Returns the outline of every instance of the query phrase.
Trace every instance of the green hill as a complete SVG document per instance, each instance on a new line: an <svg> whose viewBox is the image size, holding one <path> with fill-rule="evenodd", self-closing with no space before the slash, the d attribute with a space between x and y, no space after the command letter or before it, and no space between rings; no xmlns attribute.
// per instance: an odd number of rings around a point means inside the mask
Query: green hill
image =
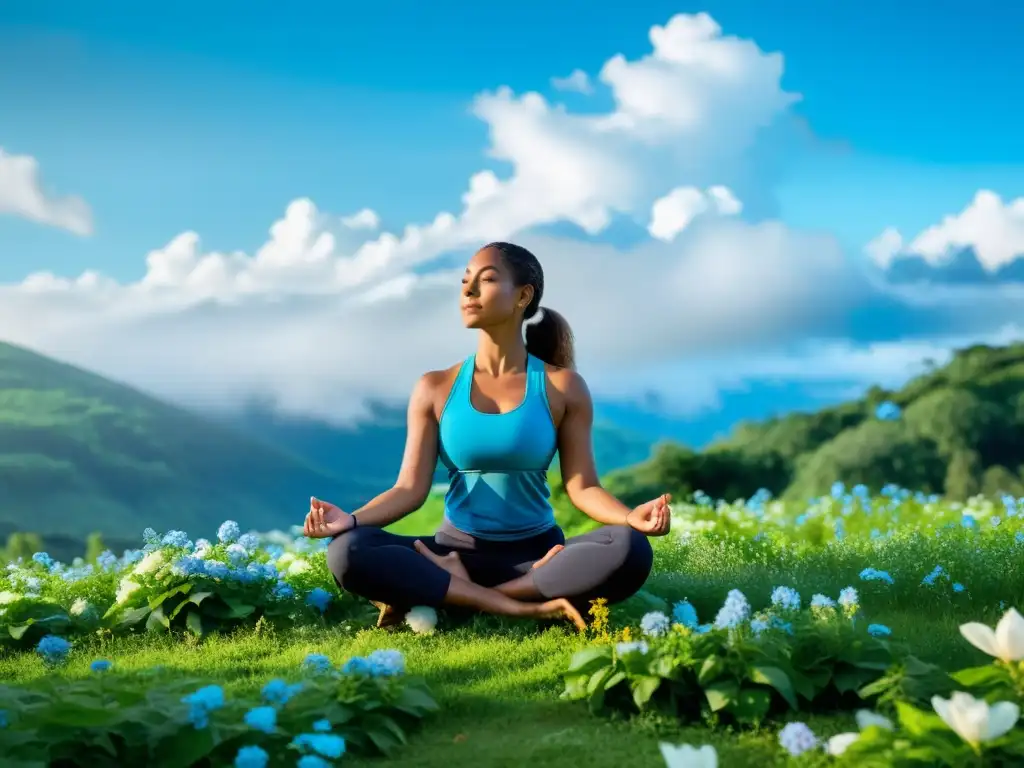
<svg viewBox="0 0 1024 768"><path fill-rule="evenodd" d="M343 480L291 453L107 379L11 345L0 343L0 536L17 529L80 539L93 530L101 531L109 541L138 538L144 527L183 529L194 535L211 535L221 520L231 517L244 526L262 529L279 528L301 521L311 494L351 506L361 503L382 489L355 476Z"/></svg>
<svg viewBox="0 0 1024 768"><path fill-rule="evenodd" d="M863 484L876 493L889 483L961 500L976 493L1024 495L1024 343L1000 347L975 346L957 351L948 365L930 370L894 392L872 387L863 398L813 413L795 413L757 423L742 423L727 437L698 452L671 443L659 446L650 460L634 468L612 474L608 487L626 499L642 499L665 490L685 494L699 489L714 498L747 498L763 487L778 496L801 500L828 493L833 483ZM878 405L889 400L902 410L898 418L888 421L875 416Z"/></svg>

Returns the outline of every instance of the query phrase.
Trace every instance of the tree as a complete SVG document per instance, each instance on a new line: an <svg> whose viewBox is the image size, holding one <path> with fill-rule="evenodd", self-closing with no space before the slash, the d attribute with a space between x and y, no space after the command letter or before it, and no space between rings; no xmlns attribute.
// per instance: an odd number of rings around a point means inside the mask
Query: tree
<svg viewBox="0 0 1024 768"><path fill-rule="evenodd" d="M99 555L104 552L107 548L105 544L101 533L96 531L89 534L86 540L85 559L86 563L95 563Z"/></svg>
<svg viewBox="0 0 1024 768"><path fill-rule="evenodd" d="M981 486L980 480L982 473L981 460L976 452L968 450L961 450L954 453L948 464L944 486L946 496L958 500L964 500L979 493Z"/></svg>
<svg viewBox="0 0 1024 768"><path fill-rule="evenodd" d="M8 536L4 554L7 561L12 562L21 558L27 560L31 558L35 553L44 551L44 543L40 535L30 532L14 532Z"/></svg>

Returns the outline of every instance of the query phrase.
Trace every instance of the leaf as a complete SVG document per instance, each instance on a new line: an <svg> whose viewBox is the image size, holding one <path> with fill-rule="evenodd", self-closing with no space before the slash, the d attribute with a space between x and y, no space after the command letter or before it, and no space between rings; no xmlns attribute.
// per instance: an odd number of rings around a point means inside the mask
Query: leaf
<svg viewBox="0 0 1024 768"><path fill-rule="evenodd" d="M633 700L639 710L643 709L660 686L662 681L661 677L649 676L644 676L633 681L632 686ZM611 687L606 685L606 690Z"/></svg>
<svg viewBox="0 0 1024 768"><path fill-rule="evenodd" d="M166 630L170 628L170 622L164 615L162 605L158 605L155 609L151 610L145 625L147 631L156 632L162 629Z"/></svg>
<svg viewBox="0 0 1024 768"><path fill-rule="evenodd" d="M191 611L187 614L186 621L186 627L195 635L201 638L204 634L204 623L199 611Z"/></svg>
<svg viewBox="0 0 1024 768"><path fill-rule="evenodd" d="M798 695L808 701L813 701L817 694L826 688L831 679L831 672L827 670L801 671L792 670L789 674L794 689Z"/></svg>
<svg viewBox="0 0 1024 768"><path fill-rule="evenodd" d="M771 693L763 688L743 688L739 692L735 701L728 707L728 711L732 713L738 721L745 723L756 723L762 721L768 713L771 703Z"/></svg>
<svg viewBox="0 0 1024 768"><path fill-rule="evenodd" d="M149 607L154 610L161 605L169 598L179 594L186 594L191 590L193 585L189 582L185 582L169 589L154 597L150 598L149 603Z"/></svg>
<svg viewBox="0 0 1024 768"><path fill-rule="evenodd" d="M864 670L856 669L850 669L837 672L833 675L833 683L839 693L844 694L858 689L868 681L872 680L874 676Z"/></svg>
<svg viewBox="0 0 1024 768"><path fill-rule="evenodd" d="M158 755L160 768L187 768L202 763L202 758L209 756L216 746L211 728L203 729L189 729L188 735L178 732L173 733L168 737L163 739L154 747L153 754Z"/></svg>
<svg viewBox="0 0 1024 768"><path fill-rule="evenodd" d="M779 693L794 710L799 710L799 705L790 678L781 668L769 666L760 666L751 668L748 674L748 679L752 682L770 686Z"/></svg>
<svg viewBox="0 0 1024 768"><path fill-rule="evenodd" d="M928 713L902 701L896 701L895 704L900 725L910 736L922 736L937 730L944 731L948 728L937 715Z"/></svg>
<svg viewBox="0 0 1024 768"><path fill-rule="evenodd" d="M579 674L588 676L601 667L612 663L611 646L607 645L595 645L583 649L575 653L571 659L565 675Z"/></svg>
<svg viewBox="0 0 1024 768"><path fill-rule="evenodd" d="M398 698L393 705L398 710L417 718L423 717L426 713L436 711L440 708L429 692L418 686L408 685L402 689Z"/></svg>
<svg viewBox="0 0 1024 768"><path fill-rule="evenodd" d="M718 655L713 655L706 658L699 671L697 677L698 683L703 687L715 679L725 668L725 663Z"/></svg>
<svg viewBox="0 0 1024 768"><path fill-rule="evenodd" d="M704 688L704 694L712 712L716 712L728 706L734 702L738 694L738 687L736 683L728 681L721 681Z"/></svg>
<svg viewBox="0 0 1024 768"><path fill-rule="evenodd" d="M151 611L148 605L126 611L123 616L117 624L121 628L129 628L139 623L147 617Z"/></svg>
<svg viewBox="0 0 1024 768"><path fill-rule="evenodd" d="M1008 677L1004 671L992 664L982 666L966 668L950 674L953 680L969 688L995 686L1009 682Z"/></svg>
<svg viewBox="0 0 1024 768"><path fill-rule="evenodd" d="M196 592L189 595L187 599L176 605L169 615L170 620L174 620L181 611L190 605L200 606L204 600L212 595L212 592Z"/></svg>
<svg viewBox="0 0 1024 768"><path fill-rule="evenodd" d="M230 610L230 618L235 619L242 619L246 618L256 610L254 606L232 597L220 595L220 599L227 605Z"/></svg>

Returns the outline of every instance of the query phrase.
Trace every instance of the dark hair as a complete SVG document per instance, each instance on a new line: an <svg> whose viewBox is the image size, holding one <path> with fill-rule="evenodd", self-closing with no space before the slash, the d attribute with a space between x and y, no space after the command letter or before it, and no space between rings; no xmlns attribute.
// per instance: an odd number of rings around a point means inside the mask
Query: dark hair
<svg viewBox="0 0 1024 768"><path fill-rule="evenodd" d="M567 321L559 312L540 306L544 288L544 275L539 261L529 250L514 244L503 242L493 242L484 247L498 250L518 286L531 285L534 290L532 298L524 312L524 319L529 320L540 310L542 314L539 320L526 326L525 337L528 353L553 366L575 369L574 337Z"/></svg>

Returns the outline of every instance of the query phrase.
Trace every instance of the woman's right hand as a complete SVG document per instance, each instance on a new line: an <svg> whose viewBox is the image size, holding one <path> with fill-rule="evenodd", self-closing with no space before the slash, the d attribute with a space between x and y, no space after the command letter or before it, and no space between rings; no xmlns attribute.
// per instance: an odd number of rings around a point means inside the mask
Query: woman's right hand
<svg viewBox="0 0 1024 768"><path fill-rule="evenodd" d="M352 516L331 503L311 497L310 502L310 509L305 519L303 531L305 536L312 538L324 538L338 535L354 527L355 522Z"/></svg>

